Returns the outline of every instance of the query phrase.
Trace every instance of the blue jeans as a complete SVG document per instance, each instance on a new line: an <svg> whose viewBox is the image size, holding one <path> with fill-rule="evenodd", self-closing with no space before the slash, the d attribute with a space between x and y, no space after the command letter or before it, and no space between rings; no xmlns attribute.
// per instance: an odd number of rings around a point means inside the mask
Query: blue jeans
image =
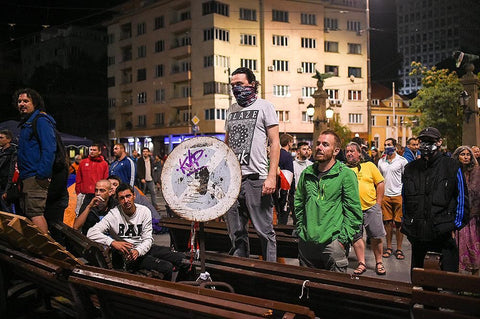
<svg viewBox="0 0 480 319"><path fill-rule="evenodd" d="M233 246L231 252L234 256L249 257L250 249L248 235L248 220L251 220L260 240L263 259L267 261L276 262L277 258L276 239L275 233L273 227L273 200L271 194L262 196L262 189L264 180L260 179L255 180L245 179L242 183L239 196L235 204L229 210L225 216L228 231Z"/></svg>

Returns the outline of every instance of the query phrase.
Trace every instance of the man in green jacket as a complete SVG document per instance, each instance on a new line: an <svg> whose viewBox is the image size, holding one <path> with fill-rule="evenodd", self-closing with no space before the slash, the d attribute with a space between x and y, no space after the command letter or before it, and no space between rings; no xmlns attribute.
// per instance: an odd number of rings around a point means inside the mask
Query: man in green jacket
<svg viewBox="0 0 480 319"><path fill-rule="evenodd" d="M341 162L337 161L336 157L340 150L341 142L339 136L333 131L327 130L322 132L316 142L315 157L315 164L306 168L300 177L295 195L294 210L297 219L296 228L299 239L299 261L302 266L324 269L339 272L346 272L348 264L347 252L353 238L363 221L357 178L354 172Z"/></svg>

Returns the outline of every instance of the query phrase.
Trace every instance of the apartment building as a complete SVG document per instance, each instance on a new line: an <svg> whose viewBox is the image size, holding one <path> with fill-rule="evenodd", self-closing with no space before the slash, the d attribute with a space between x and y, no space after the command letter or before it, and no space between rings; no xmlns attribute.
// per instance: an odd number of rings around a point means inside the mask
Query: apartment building
<svg viewBox="0 0 480 319"><path fill-rule="evenodd" d="M234 100L229 89L229 74L239 67L250 67L260 82L260 96L274 103L279 119L280 131L294 135L296 141L311 140L313 125L306 112L307 106L315 101L310 96L316 89L315 69L322 73L332 72L335 76L326 80L324 87L327 91L336 116L354 132L367 133L367 72L366 17L364 0L248 0L240 1L161 0L157 1L132 1L119 8L120 14L108 23L108 94L110 139L127 144L127 148L154 147L156 152L167 152L173 145L195 134L224 137L224 123L228 107Z"/></svg>
<svg viewBox="0 0 480 319"><path fill-rule="evenodd" d="M476 0L397 0L397 37L399 53L403 56L403 63L399 72L402 87L399 92L403 95L418 91L421 87L421 78L417 76L409 76L412 61L420 62L426 66L431 67L452 56L453 51L459 50L478 54L480 49L480 40L477 35L480 24L478 18L480 3Z"/></svg>

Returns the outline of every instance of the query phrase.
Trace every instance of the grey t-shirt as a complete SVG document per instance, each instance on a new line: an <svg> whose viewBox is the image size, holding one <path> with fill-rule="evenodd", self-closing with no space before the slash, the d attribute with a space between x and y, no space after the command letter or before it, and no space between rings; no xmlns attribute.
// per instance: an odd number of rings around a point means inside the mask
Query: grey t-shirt
<svg viewBox="0 0 480 319"><path fill-rule="evenodd" d="M273 104L263 99L258 98L253 104L247 107L242 107L235 103L229 108L225 125L225 129L228 133L228 140L227 142L229 146L237 156L240 163L243 175L253 174L258 173L261 179L265 179L268 174L267 141L268 139L267 128L271 126L278 125L278 119Z"/></svg>

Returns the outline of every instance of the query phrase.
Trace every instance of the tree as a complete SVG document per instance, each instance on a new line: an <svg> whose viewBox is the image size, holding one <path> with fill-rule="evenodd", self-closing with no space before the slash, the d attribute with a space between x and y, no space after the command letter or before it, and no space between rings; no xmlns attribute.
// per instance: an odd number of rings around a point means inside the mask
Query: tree
<svg viewBox="0 0 480 319"><path fill-rule="evenodd" d="M342 142L342 149L346 147L346 143L347 144L351 141L352 135L352 134L351 130L347 127L342 125L338 119L339 118L334 116L330 121L330 129L332 129L340 138Z"/></svg>
<svg viewBox="0 0 480 319"><path fill-rule="evenodd" d="M413 128L414 134L418 134L420 130L426 127L436 127L443 134L444 143L451 152L459 145L461 145L462 135L463 111L459 104L459 98L463 88L456 73L446 69L428 68L417 62L413 61L411 65L412 67L411 76L416 76L420 75L422 79L422 88L417 92L417 96L413 99L410 108L412 112L419 112L422 114L417 118L419 126Z"/></svg>

